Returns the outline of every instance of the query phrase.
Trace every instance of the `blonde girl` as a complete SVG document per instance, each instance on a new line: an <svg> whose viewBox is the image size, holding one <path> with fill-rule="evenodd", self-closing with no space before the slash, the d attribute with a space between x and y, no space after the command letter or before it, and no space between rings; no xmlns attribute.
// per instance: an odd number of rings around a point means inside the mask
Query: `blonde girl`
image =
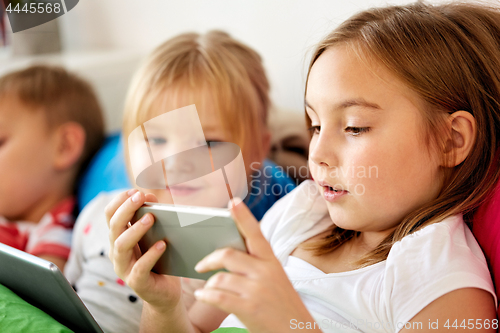
<svg viewBox="0 0 500 333"><path fill-rule="evenodd" d="M138 258L132 253L133 247L150 225L144 224L125 230L129 218L144 201L144 195L138 193L136 202L122 194L107 207L110 229L111 255L116 271L146 300L141 324L144 332L210 332L219 326L222 333L230 327L245 328L252 332L293 332L300 330L327 332L496 331L498 324L495 314L497 300L484 256L465 222L498 179L499 167L495 154L498 148L500 125L500 10L482 5L457 3L436 6L420 3L366 10L347 20L324 39L314 52L309 69L305 95L305 108L311 131L309 165L314 181L306 181L272 207L258 226L243 203L233 202L232 213L247 242L249 254L227 249L214 252L197 265L199 271L226 268L229 272L217 273L196 293L197 301L188 314L183 307L177 278L155 275L149 271L166 246L161 241Z"/></svg>
<svg viewBox="0 0 500 333"><path fill-rule="evenodd" d="M125 108L123 132L127 165L132 184L136 184L130 168L134 161L130 161L127 138L134 129L151 119L176 109L195 104L205 140L211 142L223 141L236 143L241 149L246 169L246 181L255 182L252 171L264 166L278 172L278 168L265 158L268 152L270 135L266 125L269 106L269 86L260 56L249 47L220 31L212 31L203 35L192 33L182 34L158 46L146 60L135 76L130 88ZM72 250L65 274L103 329L110 332L138 332L142 305L141 299L114 272L108 257L109 249L108 232L104 210L106 206L121 190L101 194L85 207L76 223ZM136 187L147 193L150 200L171 204L176 193L176 204L218 207L227 206L227 199L222 200L221 187L209 182L195 180L196 185L184 186L171 186L167 189L148 189ZM181 150L176 145L183 133L179 133L175 125L169 124L153 137L148 137L150 149L157 147ZM280 196L265 196L254 194L264 191L253 183L246 199L258 219ZM267 186L280 183L284 187L293 181L282 176L267 179ZM185 307L194 301L194 296L187 291L185 295ZM192 281L185 284L185 291L194 290ZM229 198L227 189L224 185L225 197Z"/></svg>

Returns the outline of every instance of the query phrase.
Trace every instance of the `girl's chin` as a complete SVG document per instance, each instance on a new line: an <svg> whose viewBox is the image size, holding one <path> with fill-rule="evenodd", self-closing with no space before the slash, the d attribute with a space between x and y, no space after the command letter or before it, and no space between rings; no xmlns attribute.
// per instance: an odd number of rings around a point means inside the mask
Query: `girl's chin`
<svg viewBox="0 0 500 333"><path fill-rule="evenodd" d="M352 228L352 221L350 224L349 221L350 220L348 216L346 216L345 211L342 211L338 209L333 209L330 206L328 210L331 219L334 223L337 226L344 229L348 229Z"/></svg>
<svg viewBox="0 0 500 333"><path fill-rule="evenodd" d="M154 194L157 198L160 203L172 204L188 206L210 207L217 208L226 208L228 204L229 200L229 196L225 193L220 192L216 193L212 191L199 191L195 193L181 193L184 195L177 195L172 192L164 190L157 190L159 191L154 191L147 192Z"/></svg>
<svg viewBox="0 0 500 333"><path fill-rule="evenodd" d="M178 205L195 206L201 207L222 208L226 208L230 199L224 201L218 200L214 200L214 197L210 197L200 198L192 198L192 200L189 200L189 198L178 198L180 199L175 198L174 203Z"/></svg>

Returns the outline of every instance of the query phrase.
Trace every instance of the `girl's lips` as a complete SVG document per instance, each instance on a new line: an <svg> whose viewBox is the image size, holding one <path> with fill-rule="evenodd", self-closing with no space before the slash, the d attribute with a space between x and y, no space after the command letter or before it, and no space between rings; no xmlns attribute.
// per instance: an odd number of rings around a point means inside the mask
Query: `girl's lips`
<svg viewBox="0 0 500 333"><path fill-rule="evenodd" d="M323 195L326 201L333 202L337 200L341 197L348 194L350 192L343 190L332 190L334 189L328 186L324 186L323 189L324 190Z"/></svg>
<svg viewBox="0 0 500 333"><path fill-rule="evenodd" d="M178 185L173 185L175 186L171 186L168 188L172 195L177 196L186 196L191 195L201 190L202 189L197 187L193 187Z"/></svg>

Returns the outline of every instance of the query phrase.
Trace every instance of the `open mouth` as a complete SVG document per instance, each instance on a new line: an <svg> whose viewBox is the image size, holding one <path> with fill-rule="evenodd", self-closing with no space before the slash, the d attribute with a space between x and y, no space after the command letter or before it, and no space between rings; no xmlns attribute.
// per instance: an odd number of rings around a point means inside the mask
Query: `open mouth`
<svg viewBox="0 0 500 333"><path fill-rule="evenodd" d="M336 186L332 186L324 181L319 181L318 184L319 185L323 188L323 196L326 201L333 202L346 195L349 194L349 191L343 189L342 185Z"/></svg>
<svg viewBox="0 0 500 333"><path fill-rule="evenodd" d="M325 192L342 193L348 193L348 191L342 189L336 188L329 186L323 186Z"/></svg>
<svg viewBox="0 0 500 333"><path fill-rule="evenodd" d="M330 184L325 181L322 180L318 182L318 185L322 187L325 190L323 191L334 192L349 192L345 190L344 190L343 186L339 184L338 183L335 187L330 185Z"/></svg>
<svg viewBox="0 0 500 333"><path fill-rule="evenodd" d="M338 192L341 190L337 190L330 186L324 186L325 190L329 191Z"/></svg>

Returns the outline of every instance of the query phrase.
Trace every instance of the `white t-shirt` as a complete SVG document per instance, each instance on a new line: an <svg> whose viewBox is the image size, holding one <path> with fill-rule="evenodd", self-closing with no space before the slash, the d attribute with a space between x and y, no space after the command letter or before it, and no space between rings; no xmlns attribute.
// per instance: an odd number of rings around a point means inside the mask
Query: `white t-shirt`
<svg viewBox="0 0 500 333"><path fill-rule="evenodd" d="M290 328L311 327L315 324L325 332L397 332L427 305L441 296L456 289L471 287L487 290L496 299L492 282L483 253L469 229L464 223L461 215L457 215L419 230L393 245L386 261L352 271L326 274L307 262L290 254L300 243L325 230L332 224L325 202L313 181L305 181L300 186L276 203L266 214L261 222L261 228L264 235L269 241L277 257L282 263L289 278L316 322L304 323L294 320L289 323ZM233 315L229 315L220 327L244 327L242 323ZM421 327L413 326L424 331L428 330L429 322L424 322Z"/></svg>
<svg viewBox="0 0 500 333"><path fill-rule="evenodd" d="M78 216L74 229L71 252L64 271L65 276L74 287L80 297L104 332L138 332L142 308L142 300L115 274L112 262L109 258L109 231L105 217L104 210L108 203L123 190L119 190L111 192L102 192L87 205Z"/></svg>

